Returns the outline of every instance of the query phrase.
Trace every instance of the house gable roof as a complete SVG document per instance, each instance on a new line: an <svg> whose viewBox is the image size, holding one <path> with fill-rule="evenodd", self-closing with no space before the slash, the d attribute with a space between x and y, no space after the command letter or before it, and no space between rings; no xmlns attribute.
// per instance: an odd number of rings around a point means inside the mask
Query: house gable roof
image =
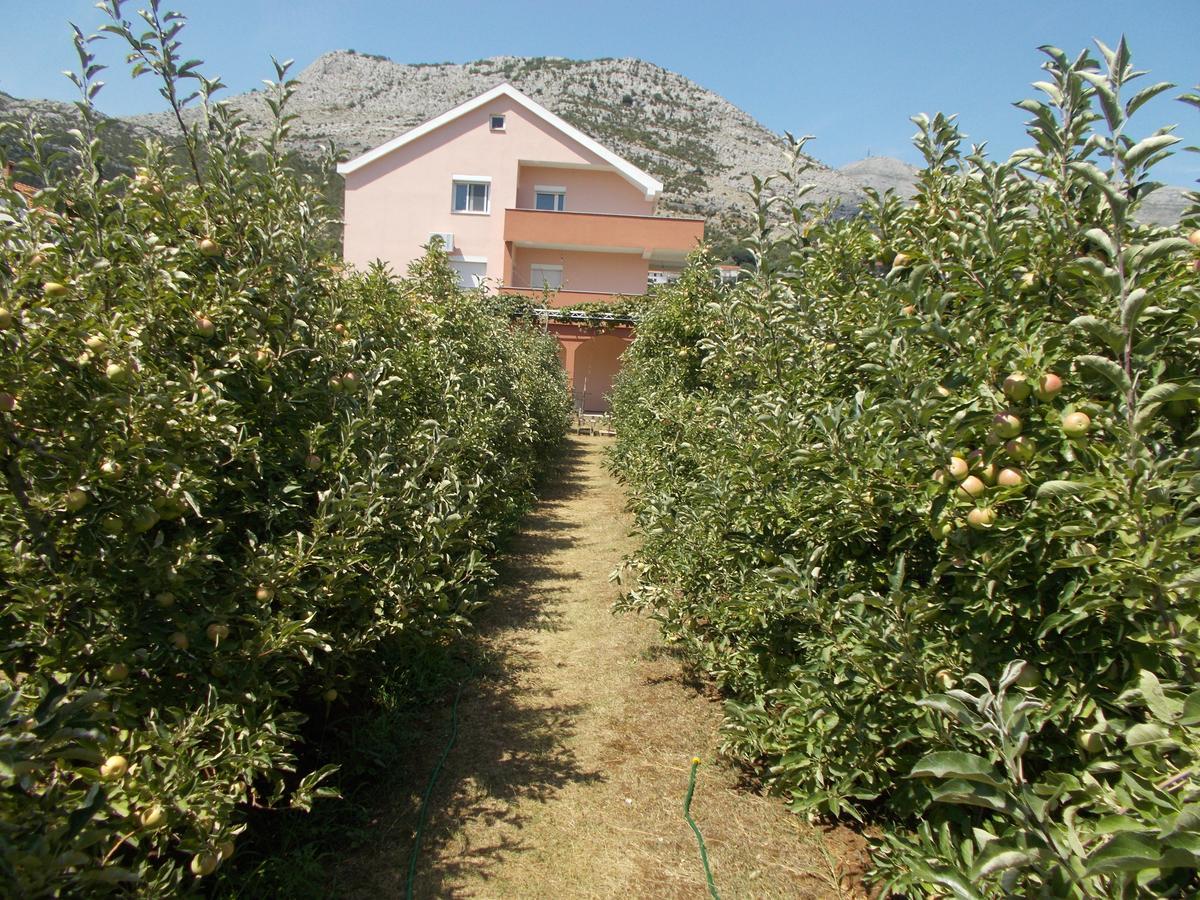
<svg viewBox="0 0 1200 900"><path fill-rule="evenodd" d="M342 175L351 173L422 137L501 96L508 97L560 132L602 159L632 184L643 191L647 200L654 200L663 191L663 184L659 181L594 140L507 83L502 83L484 93L351 160L337 164L337 172Z"/></svg>

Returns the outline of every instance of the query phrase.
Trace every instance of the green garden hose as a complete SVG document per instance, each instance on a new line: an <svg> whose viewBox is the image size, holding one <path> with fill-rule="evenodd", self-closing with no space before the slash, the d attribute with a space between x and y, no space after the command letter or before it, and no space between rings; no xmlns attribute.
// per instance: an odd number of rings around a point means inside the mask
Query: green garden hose
<svg viewBox="0 0 1200 900"><path fill-rule="evenodd" d="M405 895L407 900L414 898L414 888L416 872L424 830L427 818L429 801L448 755L456 740L458 727L457 716L458 707L466 681L460 682L452 708L451 731L449 738L431 775L422 799L410 860Z"/></svg>
<svg viewBox="0 0 1200 900"><path fill-rule="evenodd" d="M684 803L684 812L685 818L696 836L699 848L700 857L703 864L708 890L713 900L720 900L720 896L715 885L710 866L703 837L690 812L696 782L697 772L701 762L700 757L693 757L692 762L688 787Z"/></svg>

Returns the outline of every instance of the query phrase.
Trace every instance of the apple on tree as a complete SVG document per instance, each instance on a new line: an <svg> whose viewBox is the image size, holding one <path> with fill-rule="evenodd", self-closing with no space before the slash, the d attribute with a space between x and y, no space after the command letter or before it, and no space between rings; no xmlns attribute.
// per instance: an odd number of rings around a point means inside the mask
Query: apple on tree
<svg viewBox="0 0 1200 900"><path fill-rule="evenodd" d="M1017 371L1010 374L1003 383L1003 391L1008 398L1015 402L1022 402L1029 397L1033 389L1024 373Z"/></svg>
<svg viewBox="0 0 1200 900"><path fill-rule="evenodd" d="M101 766L99 771L102 778L109 780L116 780L121 778L128 772L128 762L125 756L119 755L113 755L106 758L105 762Z"/></svg>
<svg viewBox="0 0 1200 900"><path fill-rule="evenodd" d="M155 829L164 823L166 819L165 811L162 806L157 803L142 810L139 816L139 821L142 827L148 829Z"/></svg>
<svg viewBox="0 0 1200 900"><path fill-rule="evenodd" d="M995 415L993 422L993 429L998 436L1003 439L1011 439L1016 437L1021 433L1023 426L1021 419L1011 412L1002 412Z"/></svg>
<svg viewBox="0 0 1200 900"><path fill-rule="evenodd" d="M1052 372L1048 372L1042 375L1034 392L1038 399L1047 402L1054 399L1061 391L1063 387L1063 381L1059 376Z"/></svg>
<svg viewBox="0 0 1200 900"><path fill-rule="evenodd" d="M1088 433L1091 423L1090 417L1085 413L1076 411L1068 414L1062 418L1062 430L1069 438L1076 439L1082 438Z"/></svg>
<svg viewBox="0 0 1200 900"><path fill-rule="evenodd" d="M958 456L952 456L948 468L949 473L951 477L960 482L967 478L970 473L970 467L966 460Z"/></svg>
<svg viewBox="0 0 1200 900"><path fill-rule="evenodd" d="M969 475L959 483L959 490L968 497L972 498L976 498L984 493L986 486L980 478L974 475Z"/></svg>
<svg viewBox="0 0 1200 900"><path fill-rule="evenodd" d="M194 327L197 334L205 339L210 339L214 337L216 332L215 324L207 316L201 315L197 315L194 320Z"/></svg>
<svg viewBox="0 0 1200 900"><path fill-rule="evenodd" d="M195 855L190 862L189 867L192 873L199 878L208 876L215 872L220 862L218 854L206 851Z"/></svg>
<svg viewBox="0 0 1200 900"><path fill-rule="evenodd" d="M978 507L971 510L967 516L967 520L970 527L976 530L986 530L991 528L995 524L996 518L995 511L989 507Z"/></svg>
<svg viewBox="0 0 1200 900"><path fill-rule="evenodd" d="M1009 467L1005 467L998 472L996 480L999 485L1003 487L1020 487L1024 482L1023 477L1019 470Z"/></svg>

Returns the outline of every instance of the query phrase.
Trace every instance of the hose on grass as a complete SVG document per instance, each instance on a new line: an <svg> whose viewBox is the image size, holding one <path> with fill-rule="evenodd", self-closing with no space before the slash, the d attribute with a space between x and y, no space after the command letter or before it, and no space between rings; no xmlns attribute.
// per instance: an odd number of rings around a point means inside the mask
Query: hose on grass
<svg viewBox="0 0 1200 900"><path fill-rule="evenodd" d="M696 823L691 815L690 810L696 783L697 772L701 762L700 757L693 757L691 767L689 782L683 808L686 820L694 833L698 843L700 856L703 866L708 890L713 900L720 900L720 896L715 885L711 870L703 837Z"/></svg>
<svg viewBox="0 0 1200 900"><path fill-rule="evenodd" d="M410 859L405 894L406 900L413 900L416 872L424 830L427 818L429 801L437 782L444 764L456 740L458 730L457 711L465 684L465 680L459 684L451 712L451 734L431 775L422 799Z"/></svg>

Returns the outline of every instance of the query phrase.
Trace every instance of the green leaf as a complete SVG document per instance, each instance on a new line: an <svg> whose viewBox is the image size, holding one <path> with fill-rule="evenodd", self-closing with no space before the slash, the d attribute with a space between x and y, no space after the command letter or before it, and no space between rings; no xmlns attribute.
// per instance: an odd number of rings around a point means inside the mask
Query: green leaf
<svg viewBox="0 0 1200 900"><path fill-rule="evenodd" d="M83 830L85 826L93 817L105 805L106 795L98 784L93 784L84 799L83 803L68 815L66 834L62 837L63 843L68 843Z"/></svg>
<svg viewBox="0 0 1200 900"><path fill-rule="evenodd" d="M1200 835L1200 803L1188 803L1176 814L1160 820L1161 828L1159 838L1165 840L1180 834Z"/></svg>
<svg viewBox="0 0 1200 900"><path fill-rule="evenodd" d="M1101 341L1113 352L1120 352L1124 346L1125 340L1123 333L1115 324L1091 315L1077 317L1070 323L1071 327L1083 329L1093 337Z"/></svg>
<svg viewBox="0 0 1200 900"><path fill-rule="evenodd" d="M1093 832L1098 835L1107 835L1132 831L1139 832L1144 830L1146 824L1131 816L1117 814L1100 817L1093 828Z"/></svg>
<svg viewBox="0 0 1200 900"><path fill-rule="evenodd" d="M1125 152L1125 159L1128 165L1133 166L1141 165L1149 157L1155 153L1180 142L1179 138L1169 134L1157 134L1146 138L1136 144Z"/></svg>
<svg viewBox="0 0 1200 900"><path fill-rule="evenodd" d="M1200 397L1200 387L1192 385L1185 385L1169 382L1162 382L1151 387L1144 391L1139 398L1139 404L1142 405L1180 400L1195 399Z"/></svg>
<svg viewBox="0 0 1200 900"><path fill-rule="evenodd" d="M930 793L933 801L961 805L973 806L996 811L1003 811L1009 808L1008 798L1000 791L991 785L962 779L954 779L929 786Z"/></svg>
<svg viewBox="0 0 1200 900"><path fill-rule="evenodd" d="M1192 248L1188 241L1184 238L1172 237L1158 240L1153 242L1141 249L1137 256L1137 264L1142 265L1147 264L1167 255L1174 253L1190 252Z"/></svg>
<svg viewBox="0 0 1200 900"><path fill-rule="evenodd" d="M1115 259L1117 254L1115 242L1109 234L1102 229L1098 228L1092 228L1085 231L1084 236L1090 241L1104 251L1110 261ZM1107 183L1107 179L1103 180Z"/></svg>
<svg viewBox="0 0 1200 900"><path fill-rule="evenodd" d="M1126 744L1130 747L1139 746L1163 741L1169 739L1169 733L1166 728L1157 723L1140 723L1129 728L1125 735Z"/></svg>
<svg viewBox="0 0 1200 900"><path fill-rule="evenodd" d="M1095 850L1087 859L1087 874L1097 874L1107 872L1135 872L1150 868L1154 868L1161 856L1157 842L1145 834L1137 834L1125 832L1118 835Z"/></svg>
<svg viewBox="0 0 1200 900"><path fill-rule="evenodd" d="M1082 483L1066 480L1050 480L1039 485L1035 497L1039 499L1079 495L1085 492L1086 486Z"/></svg>
<svg viewBox="0 0 1200 900"><path fill-rule="evenodd" d="M950 697L943 694L939 694L926 697L917 702L919 706L935 710L954 719L962 724L967 724L975 721L977 717L964 703L956 698Z"/></svg>
<svg viewBox="0 0 1200 900"><path fill-rule="evenodd" d="M1179 724L1186 725L1194 725L1200 723L1200 688L1189 694L1183 701L1182 711L1179 720Z"/></svg>
<svg viewBox="0 0 1200 900"><path fill-rule="evenodd" d="M1121 325L1131 332L1138 320L1146 304L1149 294L1143 289L1137 289L1130 293L1121 306Z"/></svg>
<svg viewBox="0 0 1200 900"><path fill-rule="evenodd" d="M961 751L937 751L926 755L914 765L908 777L935 778L959 778L999 787L1003 782L997 777L994 765L986 759L977 755Z"/></svg>
<svg viewBox="0 0 1200 900"><path fill-rule="evenodd" d="M1143 669L1139 674L1139 689L1143 698L1153 714L1161 721L1170 722L1174 721L1181 711L1183 702L1166 697L1156 674Z"/></svg>
<svg viewBox="0 0 1200 900"><path fill-rule="evenodd" d="M1131 384L1128 376L1122 367L1112 360L1105 357L1090 355L1082 355L1075 358L1075 365L1094 370L1105 377L1119 390L1123 393L1130 390Z"/></svg>
<svg viewBox="0 0 1200 900"><path fill-rule="evenodd" d="M971 881L978 881L994 873L1010 869L1023 867L1037 861L1037 854L1030 850L1013 848L1003 841L993 841L986 846L976 860L971 873Z"/></svg>
<svg viewBox="0 0 1200 900"><path fill-rule="evenodd" d="M949 870L933 870L918 859L913 859L909 864L914 874L924 882L937 885L948 890L960 900L983 900L983 896L968 882L956 872Z"/></svg>
<svg viewBox="0 0 1200 900"><path fill-rule="evenodd" d="M1132 117L1142 105L1162 93L1175 87L1176 85L1170 82L1160 82L1142 89L1135 94L1131 99L1127 101L1125 107L1127 117Z"/></svg>

